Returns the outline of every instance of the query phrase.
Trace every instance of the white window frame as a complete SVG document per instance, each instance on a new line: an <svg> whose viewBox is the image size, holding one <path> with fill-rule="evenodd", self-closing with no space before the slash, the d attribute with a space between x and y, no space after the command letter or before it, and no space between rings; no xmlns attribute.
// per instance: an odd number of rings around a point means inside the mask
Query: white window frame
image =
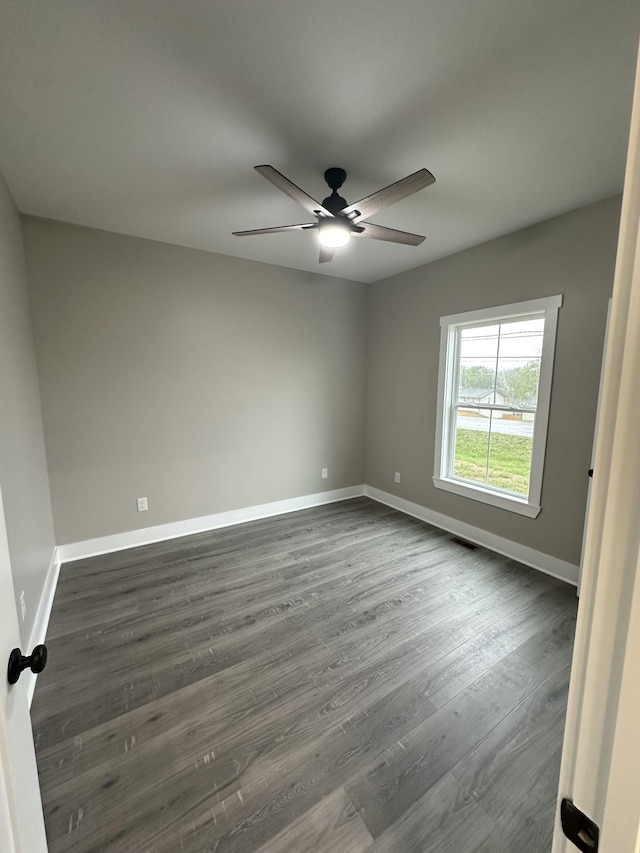
<svg viewBox="0 0 640 853"><path fill-rule="evenodd" d="M433 484L437 488L533 518L539 514L552 382L558 311L562 304L562 295L549 297L446 316L440 319L441 332L439 366L435 454ZM511 320L533 314L544 315L545 321L532 452L529 495L520 497L496 488L480 484L473 484L450 475L450 449L453 445L453 398L457 376L457 350L460 328L486 322Z"/></svg>

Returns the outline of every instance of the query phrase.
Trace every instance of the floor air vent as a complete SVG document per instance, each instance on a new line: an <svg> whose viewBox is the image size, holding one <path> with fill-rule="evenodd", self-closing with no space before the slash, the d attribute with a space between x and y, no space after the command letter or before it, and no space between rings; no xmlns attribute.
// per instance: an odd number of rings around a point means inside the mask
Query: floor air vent
<svg viewBox="0 0 640 853"><path fill-rule="evenodd" d="M462 546L470 550L476 550L478 546L475 544L465 540L458 537L451 537L450 541L457 544Z"/></svg>

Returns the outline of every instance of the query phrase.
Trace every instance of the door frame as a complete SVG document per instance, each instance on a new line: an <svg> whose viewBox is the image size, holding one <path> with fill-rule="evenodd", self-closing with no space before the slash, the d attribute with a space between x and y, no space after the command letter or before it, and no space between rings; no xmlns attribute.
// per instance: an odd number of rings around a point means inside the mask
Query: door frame
<svg viewBox="0 0 640 853"><path fill-rule="evenodd" d="M575 853L576 848L564 837L559 820L559 802L566 796L601 827L600 853L639 853L640 793L637 783L637 768L640 764L640 740L634 723L640 698L640 491L640 395L637 390L640 373L640 62L637 67L608 340L605 353L601 405L595 447L594 471L586 528L580 598L560 776L553 853Z"/></svg>
<svg viewBox="0 0 640 853"><path fill-rule="evenodd" d="M612 301L610 297L608 304L604 343L603 346L603 361L602 361L596 412L594 436L592 446L592 451L590 463L591 472L593 472L595 462L596 446L598 434L598 428L602 406L602 393L604 378L606 354L609 336L611 317L611 305ZM578 598L581 593L582 574L584 564L587 526L589 515L589 511L591 496L591 489L592 479L589 475L586 508L583 529L583 536L577 590Z"/></svg>

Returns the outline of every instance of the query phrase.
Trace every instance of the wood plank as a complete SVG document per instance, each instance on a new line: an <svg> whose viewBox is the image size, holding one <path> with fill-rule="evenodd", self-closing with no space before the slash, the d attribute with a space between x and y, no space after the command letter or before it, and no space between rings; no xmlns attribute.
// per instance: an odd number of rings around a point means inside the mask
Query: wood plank
<svg viewBox="0 0 640 853"><path fill-rule="evenodd" d="M365 683L369 702L424 671L423 660L427 655L431 663L422 691L429 689L438 697L434 681L441 671L454 671L455 659L464 662L470 643L462 643L469 629L467 614L454 608L442 609L425 627L423 623L424 605L419 611L421 631L416 632L413 620L405 618L392 627L381 627L372 635L370 623L339 636L327 646L310 635L295 634L299 642L289 654L279 649L280 663L277 670L270 665L271 655L260 656L169 694L169 703L160 698L128 713L128 737L134 736L139 746L152 737L176 737L185 721L184 708L212 726L212 716L225 726L228 716L241 720L254 711L259 712L275 698L291 703L304 699L312 684L324 684L329 690L312 698L311 704L319 703L327 723L329 710L338 709L348 718L360 696L359 684ZM93 727L88 734L45 748L38 738L42 788L48 787L50 777L58 784L90 767L119 758L122 752L120 732L121 722L116 718L113 722ZM492 599L487 597L485 614L480 618L480 598L475 601L477 612L473 630L479 632L470 642L475 645L495 641L501 624L508 628L524 615L541 607L553 610L546 592L534 597L530 605L520 591L517 609L510 598L508 604L491 607ZM463 665L463 673L451 681L451 687L474 678L473 671ZM506 654L510 646L493 642L494 660ZM249 681L251 685L249 696L245 686ZM210 698L211 690L215 691L215 701Z"/></svg>
<svg viewBox="0 0 640 853"><path fill-rule="evenodd" d="M428 843L496 853L531 850L548 836L554 812L544 804L562 718L576 607L573 588L483 549L462 549L447 533L364 498L85 560L63 568L51 619L49 667L39 678L32 712L49 845L52 853L184 853L297 850L423 850ZM491 765L488 743L512 769L503 786L479 768ZM517 790L533 805L529 811L511 795ZM524 785L524 765L533 768Z"/></svg>
<svg viewBox="0 0 640 853"><path fill-rule="evenodd" d="M404 737L390 749L382 753L361 777L346 786L346 791L358 810L372 835L376 838L393 823L441 778L453 768L457 762L528 696L536 686L536 671L511 654Z"/></svg>
<svg viewBox="0 0 640 853"><path fill-rule="evenodd" d="M452 768L452 774L489 816L508 833L514 823L518 824L518 849L535 851L550 848L552 828L547 816L555 807L568 683L569 665L544 681L523 703L494 728L492 732Z"/></svg>
<svg viewBox="0 0 640 853"><path fill-rule="evenodd" d="M292 851L305 851L305 853L360 853L369 849L373 841L343 789L340 788L328 796L301 817L288 825L284 830L267 842L259 847L256 853L286 853Z"/></svg>
<svg viewBox="0 0 640 853"><path fill-rule="evenodd" d="M501 844L485 849L487 853L521 853L520 848L503 846L506 842L490 819L450 774L446 774L421 797L395 822L378 838L370 849L371 853L425 853L429 851L476 853L490 838L492 844Z"/></svg>

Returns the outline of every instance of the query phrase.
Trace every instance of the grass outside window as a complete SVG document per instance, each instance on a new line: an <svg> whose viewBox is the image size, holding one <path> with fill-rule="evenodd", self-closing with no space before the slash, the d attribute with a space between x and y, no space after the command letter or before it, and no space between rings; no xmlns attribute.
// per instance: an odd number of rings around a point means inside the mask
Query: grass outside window
<svg viewBox="0 0 640 853"><path fill-rule="evenodd" d="M529 487L533 441L532 437L528 436L492 433L489 454L489 463L487 467L487 451L489 440L488 432L465 429L457 429L453 465L453 476L476 483L488 485L521 495L528 495Z"/></svg>

